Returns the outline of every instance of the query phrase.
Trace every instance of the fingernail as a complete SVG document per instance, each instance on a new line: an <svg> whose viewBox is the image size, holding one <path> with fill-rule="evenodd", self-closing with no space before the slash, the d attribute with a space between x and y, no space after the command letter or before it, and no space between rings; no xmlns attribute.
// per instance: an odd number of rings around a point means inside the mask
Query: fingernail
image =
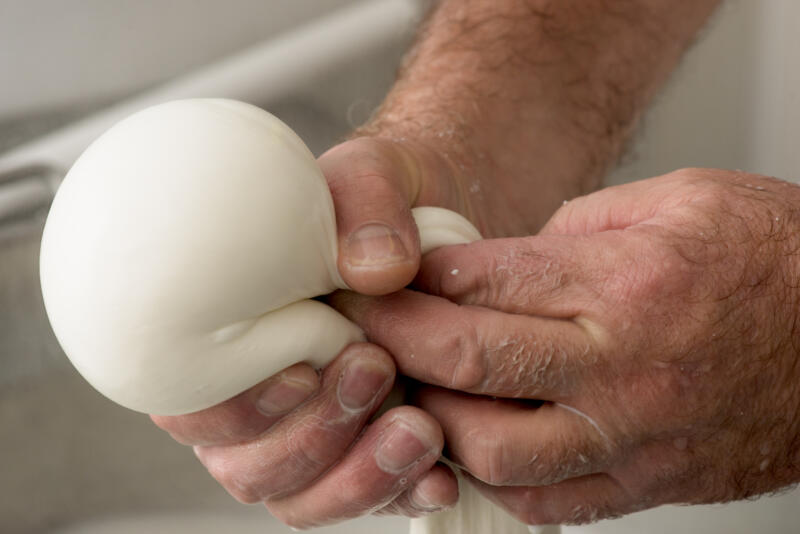
<svg viewBox="0 0 800 534"><path fill-rule="evenodd" d="M388 473L398 473L406 470L431 451L433 447L425 440L420 438L409 426L396 420L388 429L382 439L376 453L376 462L381 469Z"/></svg>
<svg viewBox="0 0 800 534"><path fill-rule="evenodd" d="M350 264L357 266L379 266L402 262L408 259L408 253L397 231L382 223L371 223L361 227L349 235L346 244L346 256Z"/></svg>
<svg viewBox="0 0 800 534"><path fill-rule="evenodd" d="M307 383L299 380L283 378L271 385L261 393L256 402L256 406L259 412L267 416L273 416L285 413L293 409L299 405L311 395L316 388L315 384Z"/></svg>
<svg viewBox="0 0 800 534"><path fill-rule="evenodd" d="M390 373L385 367L371 360L364 358L354 359L347 364L338 384L338 394L340 402L344 407L353 410L360 410L369 406L388 378Z"/></svg>
<svg viewBox="0 0 800 534"><path fill-rule="evenodd" d="M414 507L422 511L431 512L440 510L444 508L443 504L434 503L425 490L424 485L417 485L410 494L410 501Z"/></svg>

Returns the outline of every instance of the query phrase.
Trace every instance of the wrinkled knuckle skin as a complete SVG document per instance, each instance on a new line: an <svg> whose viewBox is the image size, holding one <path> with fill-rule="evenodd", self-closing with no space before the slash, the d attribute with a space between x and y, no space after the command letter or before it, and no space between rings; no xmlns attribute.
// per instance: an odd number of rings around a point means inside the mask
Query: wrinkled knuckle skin
<svg viewBox="0 0 800 534"><path fill-rule="evenodd" d="M388 144L372 138L363 137L350 140L333 148L327 153L326 157L333 156L349 163L345 166L341 165L328 169L327 179L335 197L337 193L355 188L364 178L373 179L382 184L378 187L383 189L392 182L392 175L395 171L398 162L394 147Z"/></svg>
<svg viewBox="0 0 800 534"><path fill-rule="evenodd" d="M289 460L298 467L310 470L317 470L322 469L333 463L341 454L344 444L345 437L337 430L334 423L330 423L315 417L309 417L298 424L290 431L286 444Z"/></svg>
<svg viewBox="0 0 800 534"><path fill-rule="evenodd" d="M442 377L444 383L452 389L467 391L479 389L486 379L487 372L476 329L470 322L463 320L460 326L451 329L450 335L442 348L442 355L450 355L450 359L455 363L451 369L451 376ZM444 370L448 366L443 366Z"/></svg>

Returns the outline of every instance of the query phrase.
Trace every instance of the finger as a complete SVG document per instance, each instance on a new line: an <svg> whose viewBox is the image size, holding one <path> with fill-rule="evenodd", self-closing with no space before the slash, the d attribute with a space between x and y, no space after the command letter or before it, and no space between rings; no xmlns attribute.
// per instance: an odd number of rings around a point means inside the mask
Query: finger
<svg viewBox="0 0 800 534"><path fill-rule="evenodd" d="M425 387L417 392L415 399L418 404L440 422L447 442L447 456L478 479L491 485L550 485L569 478L600 472L607 468L616 447L615 430L602 426L582 413L558 404L545 403L535 407L530 403L469 395L437 388Z"/></svg>
<svg viewBox="0 0 800 534"><path fill-rule="evenodd" d="M410 207L419 203L455 208L453 199L455 195L446 184L448 180L447 168L436 157L420 148L411 148L409 144L374 138L358 138L335 147L320 157L319 163L328 181L335 207L339 246L338 266L340 274L349 287L363 294L373 295L390 293L408 285L418 269L420 257L418 230L411 215Z"/></svg>
<svg viewBox="0 0 800 534"><path fill-rule="evenodd" d="M390 357L382 348L362 343L349 346L323 371L321 389L316 396L283 418L265 433L252 441L226 446L195 447L196 454L209 471L234 497L244 502L254 502L299 491L335 464L356 438L364 425L390 391L394 376L394 368Z"/></svg>
<svg viewBox="0 0 800 534"><path fill-rule="evenodd" d="M441 298L408 290L404 290L384 297L365 297L349 292L338 292L330 297L330 302L347 317L361 326L370 340L391 352L401 373L426 383L469 392L501 396L517 396L555 400L567 398L581 387L582 377L598 357L593 339L582 327L570 321L507 314L484 308L458 305Z"/></svg>
<svg viewBox="0 0 800 534"><path fill-rule="evenodd" d="M470 483L474 484L483 495L508 511L512 515L524 523L534 525L583 524L620 516L647 508L652 505L633 498L624 487L608 474L599 473L565 480L552 485L536 487L492 486L467 475Z"/></svg>
<svg viewBox="0 0 800 534"><path fill-rule="evenodd" d="M576 198L561 206L542 229L539 234L569 234L573 235L592 234L613 230L618 230L642 223L671 208L694 201L696 193L702 193L702 189L694 184L701 184L714 176L714 171L707 169L683 169L658 177L605 188L588 195Z"/></svg>
<svg viewBox="0 0 800 534"><path fill-rule="evenodd" d="M429 471L440 457L443 441L441 430L433 418L416 408L406 406L392 409L369 427L347 455L335 466L307 489L285 498L271 499L265 503L270 512L287 524L296 528L310 528L360 516L382 507L405 491Z"/></svg>
<svg viewBox="0 0 800 534"><path fill-rule="evenodd" d="M436 464L433 468L419 478L413 486L402 493L390 503L377 511L376 515L400 515L408 517L418 517L450 508L455 505L459 497L457 478L451 469L443 464Z"/></svg>
<svg viewBox="0 0 800 534"><path fill-rule="evenodd" d="M598 293L604 278L603 273L617 264L618 252L607 243L608 237L564 236L532 236L523 238L482 240L463 246L440 248L429 253L423 258L420 271L414 282L414 287L424 292L441 296L459 304L482 306L510 313L536 315L553 318L570 319L583 316L599 304Z"/></svg>
<svg viewBox="0 0 800 534"><path fill-rule="evenodd" d="M307 364L300 363L287 368L250 389L220 404L205 410L181 416L151 416L152 420L161 428L170 433L175 440L186 445L218 445L236 443L252 439L264 432L279 420L282 416L299 406L315 393L319 387L319 377L316 371Z"/></svg>

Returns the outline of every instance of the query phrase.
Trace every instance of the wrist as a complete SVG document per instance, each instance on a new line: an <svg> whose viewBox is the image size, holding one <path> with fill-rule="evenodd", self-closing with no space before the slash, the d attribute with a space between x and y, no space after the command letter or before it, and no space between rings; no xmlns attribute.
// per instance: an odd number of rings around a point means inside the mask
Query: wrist
<svg viewBox="0 0 800 534"><path fill-rule="evenodd" d="M718 0L700 0L679 8L667 0L629 0L612 9L606 2L563 2L500 0L489 3L478 0L440 0L421 32L420 38L403 63L398 80L380 109L359 134L415 141L446 158L476 215L492 211L491 221L475 221L489 236L535 233L563 201L598 188L606 171L615 163L644 106L672 68L685 47Z"/></svg>
<svg viewBox="0 0 800 534"><path fill-rule="evenodd" d="M430 99L421 98L423 90L415 94L390 95L371 121L354 132L354 137L369 137L390 141L412 156L416 166L422 168L423 183L417 205L442 205L466 215L487 237L535 234L563 202L595 189L602 177L596 158L587 148L566 135L559 135L557 125L547 125L545 121L516 124L513 116L489 118L450 106L436 104ZM486 104L477 98L468 107L479 111ZM427 100L427 105L420 105L420 100Z"/></svg>

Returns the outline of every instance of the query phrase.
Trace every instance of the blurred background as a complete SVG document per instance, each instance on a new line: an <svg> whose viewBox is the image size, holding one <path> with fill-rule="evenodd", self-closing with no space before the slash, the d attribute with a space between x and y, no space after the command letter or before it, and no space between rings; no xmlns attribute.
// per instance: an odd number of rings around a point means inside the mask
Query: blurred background
<svg viewBox="0 0 800 534"><path fill-rule="evenodd" d="M206 473L188 449L176 444L142 415L117 407L97 394L72 369L53 338L42 307L38 278L38 247L44 214L58 181L80 151L116 119L150 103L187 96L229 96L261 105L289 123L318 155L367 118L391 84L398 63L425 8L424 2L409 0L230 0L223 2L208 0L0 0L0 357L0 532L232 532L287 532L261 508L237 504ZM629 154L607 182L619 183L688 166L737 168L793 180L800 178L800 59L795 20L800 20L800 3L793 0L727 1L647 115ZM667 507L588 527L566 529L567 533L796 532L800 514L800 494L789 494L725 506L681 508ZM406 532L407 520L369 518L324 532Z"/></svg>

